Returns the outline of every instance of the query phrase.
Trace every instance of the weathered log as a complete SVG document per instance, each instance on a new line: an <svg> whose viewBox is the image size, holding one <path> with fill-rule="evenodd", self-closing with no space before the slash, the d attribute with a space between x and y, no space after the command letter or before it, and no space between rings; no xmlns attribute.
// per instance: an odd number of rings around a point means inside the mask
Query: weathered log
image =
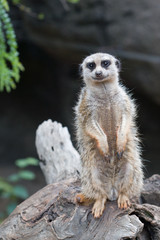
<svg viewBox="0 0 160 240"><path fill-rule="evenodd" d="M160 175L156 174L154 175L148 179L145 180L145 182L144 189L142 193L142 199L144 203L147 203L152 204L158 206L160 206Z"/></svg>
<svg viewBox="0 0 160 240"><path fill-rule="evenodd" d="M75 196L80 190L80 180L78 179L80 168L80 160L78 154L71 144L69 134L67 130L57 123L52 123L50 119L49 121L45 122L38 128L36 138L36 144L38 153L41 160L41 166L46 178L47 182L55 182L48 185L36 193L18 206L12 213L0 226L0 240L22 240L37 239L58 240L62 239L83 240L98 240L102 239L107 240L119 240L126 239L147 240L151 239L156 240L160 239L160 207L150 204L146 204L148 200L151 202L151 198L146 198L146 189L149 189L150 195L154 196L154 201L159 201L160 195L156 187L160 185L160 175L155 175L146 181L142 195L142 199L145 200L145 204L133 204L132 207L125 211L118 209L116 202L107 202L105 211L100 219L94 219L91 212L92 204L88 206L78 205L75 201ZM156 199L153 191L152 190L156 192Z"/></svg>
<svg viewBox="0 0 160 240"><path fill-rule="evenodd" d="M73 147L67 127L64 127L59 123L48 120L42 123L38 128L36 132L36 146L40 161L40 166L44 174L47 184L58 182L62 180L67 179L71 177L75 177L75 178L79 177L79 173L81 170L80 156L74 147Z"/></svg>
<svg viewBox="0 0 160 240"><path fill-rule="evenodd" d="M106 208L103 216L99 219L94 219L91 212L91 206L80 206L75 203L75 194L80 191L80 182L73 179L69 179L61 182L48 185L36 193L18 206L13 212L0 226L0 240L6 240L21 239L26 240L31 239L35 240L38 239L57 240L61 239L86 240L98 240L102 239L107 240L133 239L146 240L151 238L155 240L160 239L160 207L148 204L135 204L127 211L119 210L116 202L107 202Z"/></svg>

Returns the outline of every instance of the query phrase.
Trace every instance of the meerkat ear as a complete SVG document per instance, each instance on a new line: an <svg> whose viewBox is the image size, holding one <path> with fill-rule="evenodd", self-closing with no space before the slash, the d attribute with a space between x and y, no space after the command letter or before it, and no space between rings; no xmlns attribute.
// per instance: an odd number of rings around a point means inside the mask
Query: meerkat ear
<svg viewBox="0 0 160 240"><path fill-rule="evenodd" d="M80 64L79 67L79 73L81 77L83 72L82 65L83 64Z"/></svg>
<svg viewBox="0 0 160 240"><path fill-rule="evenodd" d="M117 67L119 72L120 70L121 72L121 64L119 60L116 60L115 64Z"/></svg>

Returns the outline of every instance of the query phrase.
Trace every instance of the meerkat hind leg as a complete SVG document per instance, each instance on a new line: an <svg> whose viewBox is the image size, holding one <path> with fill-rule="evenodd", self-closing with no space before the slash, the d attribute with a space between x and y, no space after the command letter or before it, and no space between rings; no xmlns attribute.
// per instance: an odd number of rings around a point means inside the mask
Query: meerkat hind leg
<svg viewBox="0 0 160 240"><path fill-rule="evenodd" d="M129 198L124 194L120 194L118 198L118 207L121 209L126 209L131 206L131 204Z"/></svg>
<svg viewBox="0 0 160 240"><path fill-rule="evenodd" d="M105 198L99 198L98 200L97 198L94 204L92 209L92 213L95 218L98 218L102 215L105 208L105 204L107 199Z"/></svg>

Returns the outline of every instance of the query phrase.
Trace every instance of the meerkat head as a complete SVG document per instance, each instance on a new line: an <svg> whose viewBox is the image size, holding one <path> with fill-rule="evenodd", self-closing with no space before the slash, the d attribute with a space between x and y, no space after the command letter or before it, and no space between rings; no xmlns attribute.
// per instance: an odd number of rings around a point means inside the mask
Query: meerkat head
<svg viewBox="0 0 160 240"><path fill-rule="evenodd" d="M113 56L109 54L103 53L95 53L85 58L80 67L81 74L83 78L85 83L93 84L97 83L96 84L100 83L117 81L120 69L120 62Z"/></svg>

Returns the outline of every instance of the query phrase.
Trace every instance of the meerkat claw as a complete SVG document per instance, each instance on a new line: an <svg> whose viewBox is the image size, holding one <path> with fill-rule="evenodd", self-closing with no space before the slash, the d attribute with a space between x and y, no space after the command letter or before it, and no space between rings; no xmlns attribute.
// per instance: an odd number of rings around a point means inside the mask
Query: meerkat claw
<svg viewBox="0 0 160 240"><path fill-rule="evenodd" d="M104 209L93 208L92 211L92 215L93 213L94 218L100 218L102 216Z"/></svg>
<svg viewBox="0 0 160 240"><path fill-rule="evenodd" d="M94 218L100 218L102 216L103 212L104 212L106 199L105 198L103 199L97 199L93 206L92 211L92 215L93 213Z"/></svg>
<svg viewBox="0 0 160 240"><path fill-rule="evenodd" d="M130 207L131 205L130 201L128 197L124 195L120 195L118 199L118 207L121 209L126 209Z"/></svg>

